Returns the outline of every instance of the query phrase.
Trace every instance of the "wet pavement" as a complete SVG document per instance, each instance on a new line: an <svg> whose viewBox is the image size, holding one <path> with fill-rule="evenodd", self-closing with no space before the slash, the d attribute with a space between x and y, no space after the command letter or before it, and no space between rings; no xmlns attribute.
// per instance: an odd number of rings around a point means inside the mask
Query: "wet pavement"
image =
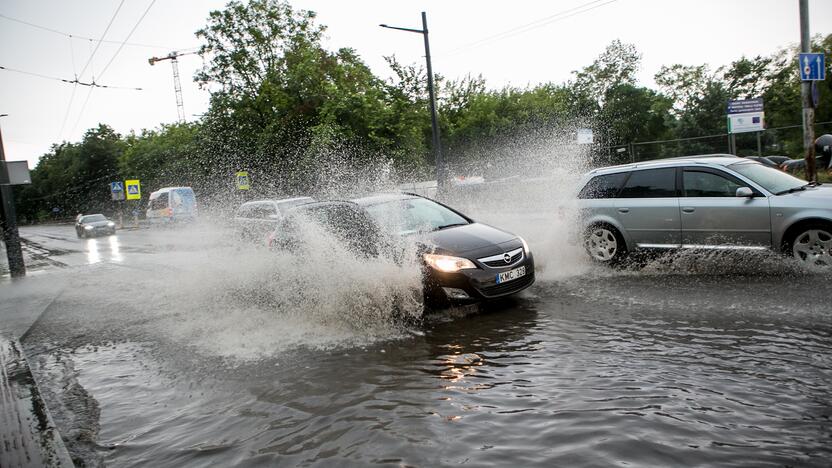
<svg viewBox="0 0 832 468"><path fill-rule="evenodd" d="M483 307L432 313L421 324L401 323L385 310L414 282L413 273L385 264L353 264L333 258L325 268L315 268L317 261L298 262L230 242L227 232L213 226L129 231L97 239L77 239L70 225L21 229L22 237L62 265L47 263L21 282L0 281L6 324L17 331L51 413L76 463L94 466L194 466L215 465L356 466L379 465L412 466L828 466L832 455L832 305L832 276L804 271L774 255L687 254L655 261L638 270L613 271L589 265L574 247L550 241L549 230L525 232L539 265L538 282L520 296Z"/></svg>

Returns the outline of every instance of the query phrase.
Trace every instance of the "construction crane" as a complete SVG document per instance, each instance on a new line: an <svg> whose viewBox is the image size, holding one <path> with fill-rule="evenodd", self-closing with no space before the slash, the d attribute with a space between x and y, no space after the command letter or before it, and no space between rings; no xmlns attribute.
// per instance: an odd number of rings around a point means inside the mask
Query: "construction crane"
<svg viewBox="0 0 832 468"><path fill-rule="evenodd" d="M173 51L166 56L160 57L151 57L148 61L151 66L158 62L166 60L170 60L172 65L174 82L175 94L178 114L179 122L185 122L185 115L181 87L178 68L178 57L195 54L198 52L196 51L191 51L183 52Z"/></svg>

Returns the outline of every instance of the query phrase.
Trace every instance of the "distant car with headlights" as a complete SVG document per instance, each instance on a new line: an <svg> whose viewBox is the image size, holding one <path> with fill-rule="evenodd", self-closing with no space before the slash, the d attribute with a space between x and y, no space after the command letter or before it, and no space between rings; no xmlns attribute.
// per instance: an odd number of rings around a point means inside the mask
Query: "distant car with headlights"
<svg viewBox="0 0 832 468"><path fill-rule="evenodd" d="M75 226L76 233L79 238L93 237L100 235L113 235L116 231L116 227L115 223L107 218L102 214L93 214L89 215L83 215L78 217Z"/></svg>
<svg viewBox="0 0 832 468"><path fill-rule="evenodd" d="M625 259L629 253L640 250L693 249L744 250L769 249L782 252L807 265L832 267L832 187L812 184L777 169L750 160L729 155L708 155L649 161L597 169L585 175L578 195L584 244L590 257L599 263L616 264Z"/></svg>
<svg viewBox="0 0 832 468"><path fill-rule="evenodd" d="M299 216L315 220L342 239L357 254L365 256L396 255L389 247L397 244L396 239L415 243L423 271L423 288L426 304L434 306L476 302L508 296L519 292L533 284L535 277L533 256L526 243L521 237L497 228L476 222L458 211L428 198L406 193L394 193L377 195L346 201L311 203L296 208L270 240L272 247L293 248L301 242L296 236L292 223Z"/></svg>

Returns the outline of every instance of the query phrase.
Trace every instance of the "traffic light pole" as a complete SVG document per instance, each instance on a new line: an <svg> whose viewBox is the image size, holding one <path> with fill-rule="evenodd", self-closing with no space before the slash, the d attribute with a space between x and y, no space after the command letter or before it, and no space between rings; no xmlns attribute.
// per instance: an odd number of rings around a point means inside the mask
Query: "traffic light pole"
<svg viewBox="0 0 832 468"><path fill-rule="evenodd" d="M16 220L16 216L12 186L8 184L0 184L0 203L2 203L2 222L3 240L5 245L11 277L16 278L25 276L26 272ZM0 131L0 164L3 164L2 172L6 172L5 163L5 156L2 138L2 131Z"/></svg>

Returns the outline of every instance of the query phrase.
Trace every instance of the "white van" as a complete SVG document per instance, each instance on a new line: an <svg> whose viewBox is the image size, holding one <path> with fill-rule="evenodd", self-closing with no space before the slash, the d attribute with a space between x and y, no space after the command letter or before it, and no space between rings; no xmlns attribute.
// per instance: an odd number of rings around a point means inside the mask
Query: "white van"
<svg viewBox="0 0 832 468"><path fill-rule="evenodd" d="M146 216L149 221L156 223L168 223L184 221L194 221L197 215L197 206L195 194L191 187L166 187L153 192L150 195Z"/></svg>

